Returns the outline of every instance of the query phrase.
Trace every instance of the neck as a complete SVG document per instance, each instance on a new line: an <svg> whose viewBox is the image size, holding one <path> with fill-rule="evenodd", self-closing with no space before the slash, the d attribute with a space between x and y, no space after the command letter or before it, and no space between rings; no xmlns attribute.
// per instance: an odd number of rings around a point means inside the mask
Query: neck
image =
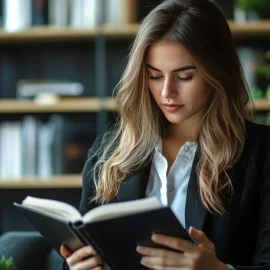
<svg viewBox="0 0 270 270"><path fill-rule="evenodd" d="M197 141L198 137L198 132L199 132L198 128L198 124L197 121L193 123L190 121L185 121L183 122L178 124L170 123L168 127L168 131L166 136L168 139L172 139L180 142L193 141Z"/></svg>

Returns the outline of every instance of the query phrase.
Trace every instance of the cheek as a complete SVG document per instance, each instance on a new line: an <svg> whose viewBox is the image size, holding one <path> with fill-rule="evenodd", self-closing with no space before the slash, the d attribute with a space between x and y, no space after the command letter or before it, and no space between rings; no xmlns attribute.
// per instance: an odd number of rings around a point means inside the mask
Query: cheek
<svg viewBox="0 0 270 270"><path fill-rule="evenodd" d="M198 83L200 84L195 84L186 89L186 101L193 102L191 103L195 103L198 105L204 104L208 102L210 98L211 94L211 92L208 86L204 84Z"/></svg>
<svg viewBox="0 0 270 270"><path fill-rule="evenodd" d="M160 90L157 83L152 82L148 82L148 88L150 92L155 99L160 95Z"/></svg>

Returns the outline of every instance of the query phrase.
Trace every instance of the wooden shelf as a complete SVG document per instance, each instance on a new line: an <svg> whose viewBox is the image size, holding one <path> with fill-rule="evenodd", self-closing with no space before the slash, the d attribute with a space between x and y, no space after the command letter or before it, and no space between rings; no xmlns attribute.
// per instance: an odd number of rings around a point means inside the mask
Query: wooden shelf
<svg viewBox="0 0 270 270"><path fill-rule="evenodd" d="M7 32L3 30L0 30L0 44L12 43L39 42L48 42L71 41L88 41L100 35L103 35L109 38L111 37L116 38L130 37L134 36L137 32L139 28L139 24L129 24L131 25L119 26L106 26L95 28L82 28L60 27L46 27L48 26L30 28L22 31L11 32Z"/></svg>
<svg viewBox="0 0 270 270"><path fill-rule="evenodd" d="M247 22L239 23L232 21L228 21L229 24L232 32L233 36L238 37L247 37L270 36L270 20L262 20L260 21L251 21Z"/></svg>
<svg viewBox="0 0 270 270"><path fill-rule="evenodd" d="M9 113L9 114L20 113L62 113L66 112L71 113L76 112L80 113L81 112L95 112L103 110L113 110L113 101L110 99L86 98L76 98L72 99L63 99L56 103L52 104L39 104L32 101L22 100L16 100L0 99L0 114L4 114Z"/></svg>
<svg viewBox="0 0 270 270"><path fill-rule="evenodd" d="M23 188L30 189L40 189L47 188L45 189L54 188L81 188L82 186L82 176L80 175L60 175L58 176L54 176L49 178L31 177L26 177L18 179L0 179L0 189L25 189Z"/></svg>
<svg viewBox="0 0 270 270"><path fill-rule="evenodd" d="M260 99L252 101L254 102L254 105L255 111L267 111L269 110L270 112L270 101L269 101L266 99Z"/></svg>
<svg viewBox="0 0 270 270"><path fill-rule="evenodd" d="M0 114L29 113L72 113L93 112L97 112L102 110L111 111L116 111L115 100L112 98L106 98L102 99L94 98L77 98L75 99L71 99L59 101L58 103L49 105L42 105L35 103L31 101L26 101L10 100L0 99ZM270 110L270 102L265 99L259 99L254 101L254 105L255 111L265 111Z"/></svg>
<svg viewBox="0 0 270 270"><path fill-rule="evenodd" d="M88 41L100 35L104 35L109 38L127 38L135 36L141 24L129 24L131 25L117 26L105 26L94 28L85 28L57 27L51 27L47 26L35 27L27 29L22 31L12 32L7 32L3 30L0 30L0 44L11 43L38 42L47 42L70 41L75 41L82 40ZM232 30L232 32L235 37L239 37L266 36L270 36L270 20L255 21L240 23L229 20L228 22Z"/></svg>

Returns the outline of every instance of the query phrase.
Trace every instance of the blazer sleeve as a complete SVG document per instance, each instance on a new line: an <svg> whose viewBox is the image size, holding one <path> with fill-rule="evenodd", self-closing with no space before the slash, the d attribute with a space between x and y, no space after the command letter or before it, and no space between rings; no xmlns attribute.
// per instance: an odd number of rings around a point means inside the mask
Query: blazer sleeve
<svg viewBox="0 0 270 270"><path fill-rule="evenodd" d="M88 156L84 166L82 184L82 192L80 204L79 209L80 213L83 215L98 205L94 202L91 202L92 197L95 196L95 190L96 190L94 182L93 173L92 171L93 167L97 161L97 156L95 155L96 151L100 148L103 137L103 135L99 135L94 142L91 147L88 151Z"/></svg>
<svg viewBox="0 0 270 270"><path fill-rule="evenodd" d="M238 270L270 270L270 154L268 154L268 160L264 163L262 177L263 181L261 183L261 190L260 207L258 217L257 227L258 229L256 245L256 251L255 255L253 259L253 266L247 266L243 267L239 266L234 266ZM270 151L270 149L267 150Z"/></svg>
<svg viewBox="0 0 270 270"><path fill-rule="evenodd" d="M79 209L80 213L83 215L89 211L97 206L99 205L95 202L91 202L91 199L95 196L96 190L95 184L92 170L99 157L97 156L96 151L98 150L102 150L106 144L114 134L113 132L106 132L106 133L99 135L94 142L88 152L88 156L84 167L83 174L83 179L82 192L80 204Z"/></svg>
<svg viewBox="0 0 270 270"><path fill-rule="evenodd" d="M268 159L264 166L263 173L263 180L261 190L261 199L259 215L258 222L258 232L257 239L256 254L253 260L254 265L263 264L268 264L268 269L270 269L270 154L268 154ZM267 151L270 151L269 147Z"/></svg>

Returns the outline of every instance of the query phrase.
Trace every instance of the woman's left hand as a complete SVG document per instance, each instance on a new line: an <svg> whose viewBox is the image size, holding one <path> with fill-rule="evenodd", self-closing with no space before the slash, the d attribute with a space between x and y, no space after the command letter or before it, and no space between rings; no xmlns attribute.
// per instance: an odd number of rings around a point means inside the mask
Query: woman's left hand
<svg viewBox="0 0 270 270"><path fill-rule="evenodd" d="M179 238L166 236L166 235L157 234L152 237L152 239L155 243L164 245L177 251L172 251L164 249L156 248L152 248L144 246L138 246L137 251L143 256L141 262L143 265L150 269L163 270L174 270L178 269L193 270L228 270L229 268L223 263L217 259L215 252L215 246L207 237L203 232L195 229L191 227L189 230L190 237L198 242L198 246L187 241Z"/></svg>

